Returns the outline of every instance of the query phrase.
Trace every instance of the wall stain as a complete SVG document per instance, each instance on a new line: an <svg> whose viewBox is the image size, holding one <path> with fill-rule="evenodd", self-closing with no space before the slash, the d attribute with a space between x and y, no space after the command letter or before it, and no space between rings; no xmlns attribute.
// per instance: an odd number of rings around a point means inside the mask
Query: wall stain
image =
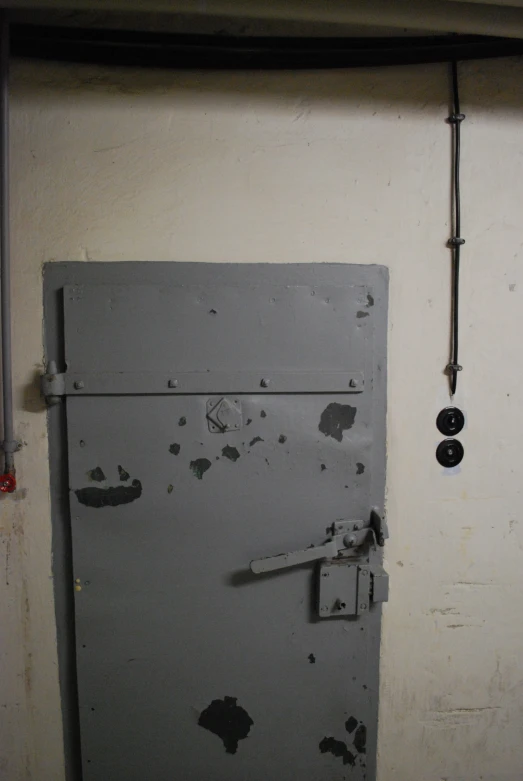
<svg viewBox="0 0 523 781"><path fill-rule="evenodd" d="M181 448L180 444L176 443L172 443L169 447L169 452L175 456L179 455Z"/></svg>
<svg viewBox="0 0 523 781"><path fill-rule="evenodd" d="M211 467L211 462L206 458L200 458L190 462L190 468L194 475L200 480L203 478L203 474Z"/></svg>
<svg viewBox="0 0 523 781"><path fill-rule="evenodd" d="M311 652L308 656L309 663L311 664L315 664L316 662L316 658L314 654L312 653Z"/></svg>
<svg viewBox="0 0 523 781"><path fill-rule="evenodd" d="M127 482L130 478L130 474L120 465L118 465L118 469L119 477L122 482Z"/></svg>
<svg viewBox="0 0 523 781"><path fill-rule="evenodd" d="M329 436L341 443L344 431L350 429L353 425L355 420L357 409L349 405L343 405L335 402L328 405L322 413L318 427L320 432L327 436Z"/></svg>
<svg viewBox="0 0 523 781"><path fill-rule="evenodd" d="M361 319L369 316L369 312L366 312L361 310L357 312L356 317L359 319Z"/></svg>
<svg viewBox="0 0 523 781"><path fill-rule="evenodd" d="M358 725L358 720L352 716L350 716L345 723L345 727L348 733L352 734Z"/></svg>
<svg viewBox="0 0 523 781"><path fill-rule="evenodd" d="M265 440L258 436L256 436L250 441L249 446L251 446L251 447L255 444L259 442L265 442L263 441Z"/></svg>
<svg viewBox="0 0 523 781"><path fill-rule="evenodd" d="M75 490L75 493L79 502L84 505L92 508L113 507L132 502L140 498L142 491L142 486L140 481L135 479L130 486L119 486L103 488L93 487L88 487Z"/></svg>
<svg viewBox="0 0 523 781"><path fill-rule="evenodd" d="M324 737L320 743L319 746L321 753L331 753L333 756L342 758L344 766L348 764L354 767L355 765L355 755L351 752L343 741L339 741L332 737Z"/></svg>
<svg viewBox="0 0 523 781"><path fill-rule="evenodd" d="M240 454L236 447L231 446L227 444L222 450L222 455L230 460L234 462L240 458Z"/></svg>
<svg viewBox="0 0 523 781"><path fill-rule="evenodd" d="M281 434L280 435L278 439L278 441L280 444L284 444L287 440L287 438L285 435Z"/></svg>
<svg viewBox="0 0 523 781"><path fill-rule="evenodd" d="M250 418L248 418L246 422L246 426L250 425L252 423L252 419Z"/></svg>
<svg viewBox="0 0 523 781"><path fill-rule="evenodd" d="M320 467L322 472L326 470L327 468L325 464L323 462Z"/></svg>
<svg viewBox="0 0 523 781"><path fill-rule="evenodd" d="M198 722L200 726L218 736L223 742L227 753L233 754L237 752L239 741L247 737L254 722L245 709L237 704L237 698L225 696L223 700L218 699L213 701L200 715Z"/></svg>
<svg viewBox="0 0 523 781"><path fill-rule="evenodd" d="M96 467L88 471L87 474L88 478L93 481L101 482L107 479L103 471L100 467Z"/></svg>
<svg viewBox="0 0 523 781"><path fill-rule="evenodd" d="M365 754L366 750L367 730L365 724L360 724L357 729L354 737L353 744L357 751L361 754Z"/></svg>
<svg viewBox="0 0 523 781"><path fill-rule="evenodd" d="M356 474L359 475L363 474L365 470L365 466L363 463L359 462L357 462L356 465L357 469Z"/></svg>

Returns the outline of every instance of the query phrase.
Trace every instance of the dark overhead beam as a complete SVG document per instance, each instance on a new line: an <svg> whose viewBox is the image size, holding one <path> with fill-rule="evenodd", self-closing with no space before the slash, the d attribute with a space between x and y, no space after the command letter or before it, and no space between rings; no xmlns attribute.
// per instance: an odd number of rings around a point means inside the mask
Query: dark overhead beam
<svg viewBox="0 0 523 781"><path fill-rule="evenodd" d="M511 56L523 54L523 40L475 35L454 35L411 37L346 38L256 37L233 37L217 35L193 35L25 25L12 25L12 52L14 56L38 59L119 66L217 70L284 70L327 69L414 64Z"/></svg>

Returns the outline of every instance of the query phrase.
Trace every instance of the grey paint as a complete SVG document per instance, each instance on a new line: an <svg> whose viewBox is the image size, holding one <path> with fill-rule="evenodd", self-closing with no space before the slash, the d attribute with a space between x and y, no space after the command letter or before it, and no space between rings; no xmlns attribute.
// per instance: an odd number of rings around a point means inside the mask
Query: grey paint
<svg viewBox="0 0 523 781"><path fill-rule="evenodd" d="M288 285L243 283L241 274L234 285L179 284L174 279L171 285L99 284L67 286L64 291L67 372L76 375L133 373L140 372L165 376L192 373L255 373L257 391L266 372L270 380L269 390L273 387L273 374L339 373L345 371L362 371L367 329L354 327L367 300L368 288L362 285L353 286L348 278L343 284Z"/></svg>
<svg viewBox="0 0 523 781"><path fill-rule="evenodd" d="M206 395L84 396L66 399L71 491L119 489L119 463L143 491L127 504L88 505L72 492L70 520L65 501L64 403L50 410L53 499L54 560L61 675L69 779L78 779L75 709L71 595L72 577L81 579L82 590L75 592L84 781L178 777L325 779L344 778L344 760L355 757L354 779L375 778L380 606L355 619L317 620L314 613L311 566L256 579L247 572L250 559L323 542L326 525L339 518L363 517L374 506L383 506L385 446L386 269L374 266L274 266L140 263L48 265L45 274L46 355L64 369L61 291L65 286L134 286L171 287L235 288L241 302L240 288L260 290L266 286L329 287L341 301L348 288L356 311L363 311L357 287L373 293L369 316L344 323L343 312L323 321L324 339L340 348L323 351L313 331L292 330L292 306L285 302L289 326L276 351L281 372L287 362L294 371L353 371L349 342L337 328L366 329L365 349L357 353L366 388L360 395L300 392L289 396L260 389L242 397L243 420L250 420L248 438L244 430L211 436L206 422ZM112 357L122 372L140 369L120 349L123 332L97 332L94 346L77 368L92 373L110 371ZM214 365L232 371L257 370L255 350L244 356L230 332L214 343L221 352ZM353 425L339 439L319 429L322 414L333 401L358 408ZM140 321L128 324L139 355L145 355L143 344L156 341L155 318ZM343 724L352 717L366 727L365 753L356 749ZM225 711L238 723L238 736L220 736L214 718ZM202 369L208 355L193 341L187 371ZM271 329L267 341L252 332L252 341L269 371ZM99 466L108 483L88 483L86 473ZM233 461L221 454L225 445L236 448L241 457ZM191 465L204 459L210 463L199 479ZM70 571L70 523L74 545L74 572ZM159 351L149 367L153 373L162 369ZM176 459L168 449L174 440L181 446ZM168 329L173 344L183 325ZM312 351L299 341L304 333Z"/></svg>

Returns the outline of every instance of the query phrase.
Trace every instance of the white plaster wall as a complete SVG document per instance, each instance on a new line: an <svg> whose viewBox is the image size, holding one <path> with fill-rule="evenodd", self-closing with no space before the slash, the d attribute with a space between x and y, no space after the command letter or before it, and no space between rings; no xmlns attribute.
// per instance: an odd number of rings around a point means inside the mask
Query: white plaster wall
<svg viewBox="0 0 523 781"><path fill-rule="evenodd" d="M448 401L442 368L447 360L449 305L449 253L444 244L448 236L450 130L447 124L447 70L443 65L328 73L274 74L179 74L16 63L13 72L12 163L16 432L27 443L17 457L19 492L0 499L1 564L0 777L6 781L60 781L64 776L54 623L46 420L34 381L42 366L42 263L51 260L118 260L383 263L391 268L390 294L388 452L388 517L392 536L385 551L391 579L390 601L384 610L379 781L520 781L523 764L523 623L520 617L523 594L522 433L523 427L523 275L520 267L523 242L523 62L507 60L463 65L463 199L462 364L458 401L467 412L466 457L457 474L445 475L434 459L436 414Z"/></svg>

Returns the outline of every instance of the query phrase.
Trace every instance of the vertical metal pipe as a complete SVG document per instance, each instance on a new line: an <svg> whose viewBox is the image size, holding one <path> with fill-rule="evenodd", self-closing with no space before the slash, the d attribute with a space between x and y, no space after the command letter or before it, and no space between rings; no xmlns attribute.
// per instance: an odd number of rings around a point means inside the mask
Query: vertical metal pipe
<svg viewBox="0 0 523 781"><path fill-rule="evenodd" d="M1 330L2 372L3 415L3 428L5 460L5 473L14 473L14 448L12 370L11 303L10 223L9 210L9 24L6 11L2 11L0 21L0 240Z"/></svg>

